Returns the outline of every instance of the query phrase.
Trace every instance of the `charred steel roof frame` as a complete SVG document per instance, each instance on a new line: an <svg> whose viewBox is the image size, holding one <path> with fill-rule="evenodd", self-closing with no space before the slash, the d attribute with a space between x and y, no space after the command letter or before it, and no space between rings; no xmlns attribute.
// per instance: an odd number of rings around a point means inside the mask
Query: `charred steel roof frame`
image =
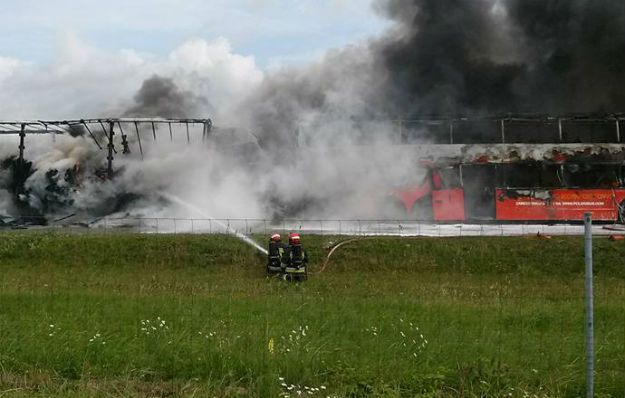
<svg viewBox="0 0 625 398"><path fill-rule="evenodd" d="M170 137L173 141L172 124L186 124L186 134L187 142L190 142L189 125L203 124L202 140L206 139L212 130L213 124L211 119L171 118L95 118L93 119L65 120L32 120L0 121L0 135L19 135L19 150L18 165L24 166L25 135L42 134L77 134L71 130L75 127L84 128L100 150L104 149L89 126L94 125L101 127L101 134L106 137L108 153L107 159L108 163L107 170L110 179L113 175L113 159L116 152L114 146L115 124L122 135L122 142L126 150L127 146L126 135L121 124L134 124L141 156L143 159L143 150L139 128L139 124L150 124L155 142L157 138L156 129L157 124L168 124Z"/></svg>
<svg viewBox="0 0 625 398"><path fill-rule="evenodd" d="M432 126L448 126L448 144L455 144L454 136L457 123L466 123L493 122L498 124L498 139L494 143L524 143L522 142L510 141L507 135L508 123L543 123L546 125L557 125L557 130L558 140L548 141L554 143L564 142L566 141L563 123L614 123L614 139L608 142L622 142L624 138L621 132L621 124L625 122L625 113L618 113L616 114L603 115L593 114L569 114L557 116L548 115L526 114L512 114L486 117L465 117L461 116L451 117L442 117L420 118L398 119L391 121L399 127L399 132L401 136L408 130L410 125L418 124Z"/></svg>
<svg viewBox="0 0 625 398"><path fill-rule="evenodd" d="M213 124L211 119L181 118L91 118L93 119L61 120L24 120L4 121L0 120L0 134L19 134L23 131L27 134L68 134L71 132L65 129L70 128L75 126L96 125L128 123L137 124L142 124L146 123L151 124L202 124L212 129Z"/></svg>
<svg viewBox="0 0 625 398"><path fill-rule="evenodd" d="M558 120L567 121L571 120L586 121L604 121L625 120L625 113L603 114L564 114L560 115L540 114L510 113L506 114L487 116L476 116L478 117L460 115L452 116L431 116L397 119L397 121L412 122L437 122L462 121L496 121L501 120L512 121L538 121L553 122Z"/></svg>

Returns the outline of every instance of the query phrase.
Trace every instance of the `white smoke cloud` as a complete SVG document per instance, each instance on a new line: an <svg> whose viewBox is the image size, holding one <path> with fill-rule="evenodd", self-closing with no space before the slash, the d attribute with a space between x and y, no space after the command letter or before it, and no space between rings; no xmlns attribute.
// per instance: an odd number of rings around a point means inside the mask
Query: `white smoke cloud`
<svg viewBox="0 0 625 398"><path fill-rule="evenodd" d="M205 110L207 117L212 109L214 118L224 116L235 99L239 99L260 83L263 73L257 67L253 58L235 54L226 39L221 38L211 41L195 39L183 43L164 58L129 50L107 51L88 45L74 35L68 34L63 39L56 57L45 65L34 65L16 59L0 58L0 79L2 86L0 93L0 119L63 119L108 116L117 116L128 104L145 79L155 74L172 77L177 85L203 95L214 108Z"/></svg>
<svg viewBox="0 0 625 398"><path fill-rule="evenodd" d="M377 110L371 107L371 101L384 81L365 45L330 52L305 67L276 68L266 73L259 69L252 57L236 54L227 40L222 37L212 41L196 39L186 41L162 58L129 50L109 52L89 46L74 36L65 37L59 57L45 66L14 64L8 84L0 92L0 118L68 119L95 116L119 116L134 105L132 100L144 81L155 75L171 79L179 89L207 99L204 114L193 116L214 118L218 126L235 125L239 130L216 129L209 142L201 143L201 132L192 131L191 145L187 145L183 130L177 128L175 140L169 143L168 131L158 130L158 143L150 142L151 131L142 131L144 158L138 156L137 141L131 126L125 126L133 153L130 157L117 154L113 168L122 171L111 181L100 181L93 175L106 164L104 151L98 151L88 137L60 137L54 144L47 138L28 137L26 156L37 170L26 184L32 207L59 216L70 211L98 215L117 211L116 203L126 194L136 195L133 206L122 210L134 215L194 217L198 215L163 200L159 192L171 192L217 218L265 218L277 212L306 217L356 217L367 218L388 216L386 209L393 186L418 180L413 153L393 148L392 125L373 121ZM44 209L50 193L50 170L59 170L53 177L53 189L70 190L71 205L66 209ZM79 164L79 190L67 181L64 172ZM0 202L0 215L13 211L4 202ZM115 144L120 151L119 133ZM369 145L360 145L364 139Z"/></svg>
<svg viewBox="0 0 625 398"><path fill-rule="evenodd" d="M45 65L34 65L16 59L0 58L0 120L33 119L75 119L106 116L119 117L132 105L134 95L145 80L156 74L169 77L182 90L191 92L206 99L206 109L199 109L197 117L209 117L225 121L232 112L232 107L257 87L263 79L263 72L257 67L253 58L234 53L228 41L222 37L212 41L197 39L186 41L162 58L129 50L107 51L88 45L74 35L65 35L57 57ZM71 184L65 181L64 172L79 164L80 189L69 193L72 205L67 211L89 211L127 191L143 196L153 204L160 198L149 195L164 189L189 192L188 198L205 200L208 196L196 193L210 191L211 207L221 215L232 216L237 195L231 195L235 184L254 185L239 178L218 181L209 177L217 171L217 154L204 147L186 145L186 139L168 143L150 144L148 132L144 132L145 161L139 160L136 138L132 133L130 140L136 157L128 159L118 155L115 162L115 169L125 168L124 174L113 183L99 181L93 175L106 164L105 151L99 151L88 137L57 136L54 142L51 137L27 136L25 158L33 163L34 173L24 185L29 194L29 203L33 208L52 213L58 210L45 208L46 198L50 198L51 170L57 170L59 174L53 176L55 189L72 189ZM0 159L7 159L17 155L18 139L16 135L0 137ZM15 213L10 198L11 194L4 190L0 194L0 215ZM0 176L1 187L9 186L10 171L5 169ZM184 130L175 127L177 137L183 138ZM249 207L250 214L258 214L260 209ZM159 131L159 136L166 137L169 132ZM194 131L194 140L200 139ZM91 127L99 132L99 127Z"/></svg>
<svg viewBox="0 0 625 398"><path fill-rule="evenodd" d="M215 112L211 116L222 123L228 122L231 117L232 106L238 103L257 88L263 79L263 72L257 68L253 57L245 56L234 53L229 42L224 38L219 38L211 42L198 39L187 41L170 53L164 66L157 73L172 76L180 88L205 96Z"/></svg>

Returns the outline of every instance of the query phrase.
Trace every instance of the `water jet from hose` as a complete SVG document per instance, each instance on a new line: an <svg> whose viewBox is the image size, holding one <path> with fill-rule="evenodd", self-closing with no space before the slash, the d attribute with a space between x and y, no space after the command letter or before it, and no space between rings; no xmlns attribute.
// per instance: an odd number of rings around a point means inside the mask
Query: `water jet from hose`
<svg viewBox="0 0 625 398"><path fill-rule="evenodd" d="M268 251L250 237L239 232L233 229L229 226L220 221L215 219L196 206L192 204L187 202L179 197L170 193L164 191L160 193L161 196L170 201L181 205L203 217L207 218L221 226L225 230L227 234L232 234L239 239L258 250L260 252L266 255L268 254Z"/></svg>

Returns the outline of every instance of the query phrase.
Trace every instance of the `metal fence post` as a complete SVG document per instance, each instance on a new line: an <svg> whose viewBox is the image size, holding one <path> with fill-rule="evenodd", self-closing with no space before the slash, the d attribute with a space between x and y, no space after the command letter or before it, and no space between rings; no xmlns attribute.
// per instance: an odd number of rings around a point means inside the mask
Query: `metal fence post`
<svg viewBox="0 0 625 398"><path fill-rule="evenodd" d="M586 353L587 381L587 398L592 398L594 395L594 333L593 294L593 279L592 236L592 217L591 213L584 213L585 235L585 291L586 323L585 321Z"/></svg>

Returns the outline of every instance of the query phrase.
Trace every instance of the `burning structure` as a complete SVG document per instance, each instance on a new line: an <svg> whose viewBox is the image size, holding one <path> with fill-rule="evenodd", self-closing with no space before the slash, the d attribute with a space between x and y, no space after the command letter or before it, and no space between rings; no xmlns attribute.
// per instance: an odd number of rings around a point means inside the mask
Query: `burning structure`
<svg viewBox="0 0 625 398"><path fill-rule="evenodd" d="M425 202L432 219L439 221L490 220L509 221L580 221L584 212L592 212L596 220L611 221L625 220L625 147L621 132L624 122L615 116L598 118L578 115L567 117L513 117L493 119L448 121L417 121L413 123L419 130L416 136L448 141L449 145L435 145L428 149L430 155L424 165L429 173L423 185L395 191L409 213L421 202ZM410 131L405 131L405 122L401 122L402 140L415 135ZM457 137L453 134L456 128L467 129ZM464 142L455 145L454 140Z"/></svg>
<svg viewBox="0 0 625 398"><path fill-rule="evenodd" d="M396 218L441 221L577 221L586 210L593 212L596 220L615 221L625 218L625 145L621 133L625 120L617 116L603 117L574 116L550 117L518 117L436 120L404 120L389 124L394 141L372 145L364 142L349 149L361 153L381 150L398 159L412 159L399 165L408 169L403 180L388 179L368 189L377 193L368 197L370 213L373 217L391 215ZM18 215L41 217L73 213L76 200L84 186L116 186L116 178L124 173L124 162L116 169L115 158L143 160L146 138L156 143L159 136L172 142L176 131L176 139L192 146L190 126L200 126L201 133L194 131L207 156L217 150L223 156L248 164L245 172L257 178L255 167L269 156L261 146L229 139L238 133L233 129L214 129L210 119L125 118L121 119L91 119L68 121L28 121L0 122L0 134L19 136L18 154L3 161L3 170L11 176L3 179L3 191L10 193ZM39 176L45 180L44 197L34 192L29 181L38 171L25 156L27 136L47 134L68 135L89 145L84 160L40 172ZM307 208L328 202L337 194L349 197L354 194L352 186L325 196L322 191L315 197L303 196L280 200L268 185L261 193L267 210L275 215L292 217L301 215ZM120 212L146 196L142 190L126 186L117 190L106 201L89 210L94 217ZM295 144L300 151L315 152L315 147L304 140ZM342 155L340 147L334 155L327 154L326 159Z"/></svg>
<svg viewBox="0 0 625 398"><path fill-rule="evenodd" d="M207 138L201 122L186 141L186 128L175 131L176 124L141 122L138 136L132 122L108 119L66 122L39 123L38 133L59 129L54 146L43 138L32 138L25 154L16 156L16 141L0 141L0 214L15 217L31 214L61 217L74 211L100 215L121 212L142 215L172 215L157 192L165 190L183 194L189 202L200 204L214 217L402 218L456 221L474 219L558 221L576 219L583 209L595 210L598 219L617 220L622 206L625 95L621 87L625 81L625 2L618 0L374 0L374 7L392 23L386 32L363 43L331 51L311 64L260 72L252 62L219 45L220 52L196 40L172 52L165 63L128 62L125 66L143 80L123 87L140 87L131 104L124 102L112 112L110 102L85 110L75 98L75 87L65 102L78 103L65 114L111 113L131 117L189 117L215 114L219 124L235 126L234 130L213 128ZM41 75L68 77L63 67L56 73L49 73L13 75L0 93L4 111L23 98L36 103L40 97L31 81ZM108 137L113 122L115 151L131 153L124 156L115 153L115 167L109 167ZM19 136L23 123L0 123L1 131ZM81 61L79 70L88 77L95 66ZM174 126L173 142L161 139L155 146L154 137L170 136L168 126ZM155 70L162 76L146 77Z"/></svg>
<svg viewBox="0 0 625 398"><path fill-rule="evenodd" d="M18 218L24 223L46 223L48 216L56 216L75 211L76 197L80 196L82 190L114 184L114 178L125 170L123 165L116 169L114 163L116 157L130 157L135 149L139 158L144 159L144 147L141 136L149 134L156 142L158 125L168 130L169 138L173 140L173 124L185 128L187 144L191 141L190 126L202 126L201 140L206 140L212 129L212 121L208 119L116 118L56 121L0 121L0 136L18 136L17 154L4 159L0 166L3 176L1 180L0 190L5 196L3 202L7 208L1 209L5 218ZM123 210L130 203L140 198L141 192L124 189L106 196L102 202L92 202L93 206L83 207L93 217L103 216ZM59 136L69 141L69 153L64 153L55 161L43 163L48 166L41 170L26 158L28 138L35 139L34 148L42 145L41 136L52 137L53 141L42 144L49 147L43 153L53 153L63 147L55 142ZM130 139L125 129L131 130L134 135ZM98 195L97 190L88 192L92 195ZM5 203L11 202L12 206Z"/></svg>

